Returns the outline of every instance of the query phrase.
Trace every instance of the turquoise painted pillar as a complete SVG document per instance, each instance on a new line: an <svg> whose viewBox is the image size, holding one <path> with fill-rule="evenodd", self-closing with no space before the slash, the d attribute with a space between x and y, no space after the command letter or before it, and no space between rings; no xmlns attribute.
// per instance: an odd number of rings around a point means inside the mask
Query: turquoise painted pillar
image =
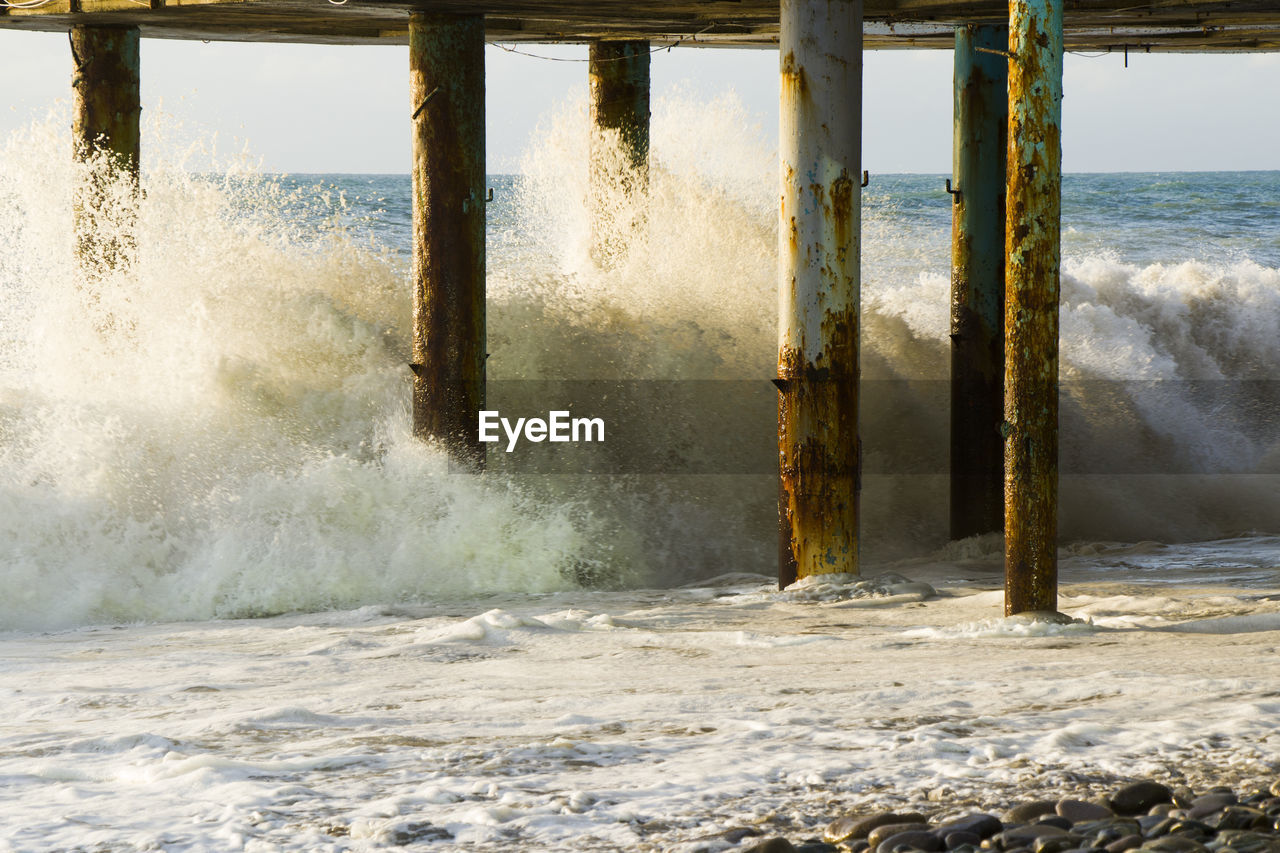
<svg viewBox="0 0 1280 853"><path fill-rule="evenodd" d="M1003 414L1004 343L1003 339L1006 146L1008 108L1007 27L1000 25L958 27L955 32L954 69L951 320L950 529L952 540L1001 530L1003 523L1003 442L1000 431Z"/></svg>
<svg viewBox="0 0 1280 853"><path fill-rule="evenodd" d="M1058 369L1061 176L1061 118L1063 42L1063 0L1010 0L1009 131L1006 210L1005 367L1004 435L1006 614L1057 609Z"/></svg>

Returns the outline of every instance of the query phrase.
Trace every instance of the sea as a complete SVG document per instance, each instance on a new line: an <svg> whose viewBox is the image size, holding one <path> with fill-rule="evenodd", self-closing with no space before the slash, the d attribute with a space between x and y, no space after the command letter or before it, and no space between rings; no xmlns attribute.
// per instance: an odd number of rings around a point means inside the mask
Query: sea
<svg viewBox="0 0 1280 853"><path fill-rule="evenodd" d="M862 209L862 576L883 578L874 597L837 582L779 593L776 572L777 153L736 103L679 96L654 105L652 167L643 195L605 152L614 235L609 258L595 256L586 194L589 144L581 108L545 123L516 174L489 176L487 285L490 404L523 417L564 409L604 420L603 442L490 448L486 473L474 475L410 434L410 191L408 175L273 175L155 117L146 130L141 200L119 181L107 187L92 246L123 259L87 274L72 234L83 167L41 154L69 148L64 115L40 120L0 141L0 811L0 850L732 850L742 829L803 839L837 816L883 806L942 816L1059 791L1096 796L1133 777L1191 786L1267 787L1280 773L1280 172L1072 174L1064 178L1062 218L1060 604L1071 626L1002 619L1000 534L949 542L946 507L950 203L942 175L871 174Z"/></svg>

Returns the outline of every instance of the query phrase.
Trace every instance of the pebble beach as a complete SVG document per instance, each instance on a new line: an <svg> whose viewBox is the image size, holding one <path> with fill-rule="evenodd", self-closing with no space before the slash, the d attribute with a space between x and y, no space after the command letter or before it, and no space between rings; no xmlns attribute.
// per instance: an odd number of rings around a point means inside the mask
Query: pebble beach
<svg viewBox="0 0 1280 853"><path fill-rule="evenodd" d="M918 812L880 812L840 816L828 824L819 837L792 841L781 835L755 840L762 832L752 828L731 830L700 844L696 842L681 848L689 853L710 853L735 847L747 853L976 853L987 850L1003 853L1125 853L1134 849L1168 853L1270 853L1280 849L1280 780L1267 787L1234 791L1230 786L1214 786L1198 793L1186 787L1173 788L1153 780L1139 780L1089 800L1071 798L1031 800L1019 803L999 813L975 812L956 817L930 817ZM742 847L734 843L750 839Z"/></svg>

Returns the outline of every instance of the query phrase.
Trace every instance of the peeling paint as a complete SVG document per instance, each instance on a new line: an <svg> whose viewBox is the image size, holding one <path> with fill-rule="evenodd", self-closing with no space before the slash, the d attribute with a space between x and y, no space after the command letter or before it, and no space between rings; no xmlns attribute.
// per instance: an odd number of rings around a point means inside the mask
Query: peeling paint
<svg viewBox="0 0 1280 853"><path fill-rule="evenodd" d="M1062 90L1063 20L1062 0L1011 0L1010 13L1008 184L1009 216L1006 247L1006 371L1003 414L1008 426L1005 442L1005 516L1006 614L1057 609L1058 371L1061 157L1060 127Z"/></svg>
<svg viewBox="0 0 1280 853"><path fill-rule="evenodd" d="M953 181L959 192L952 205L950 505L950 535L953 540L1003 529L1003 445L998 428L1003 419L1003 347L1006 129L1007 123L1007 61L1004 56L982 51L1004 50L1008 43L1007 26L956 27L954 67Z"/></svg>
<svg viewBox="0 0 1280 853"><path fill-rule="evenodd" d="M858 437L860 188L852 176L860 175L861 77L861 3L847 0L787 0L782 3L780 169L782 188L780 227L778 404L780 481L779 500L779 580L782 585L811 574L858 571L858 509L861 449Z"/></svg>

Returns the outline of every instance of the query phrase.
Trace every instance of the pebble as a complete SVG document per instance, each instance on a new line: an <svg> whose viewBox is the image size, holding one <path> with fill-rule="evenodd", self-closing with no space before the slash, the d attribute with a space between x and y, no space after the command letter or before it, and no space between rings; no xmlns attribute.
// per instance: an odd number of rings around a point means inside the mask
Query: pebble
<svg viewBox="0 0 1280 853"><path fill-rule="evenodd" d="M1156 851L1160 853L1208 853L1207 848L1203 845L1191 839L1175 835L1169 835L1145 843L1140 849Z"/></svg>
<svg viewBox="0 0 1280 853"><path fill-rule="evenodd" d="M1243 829L1261 829L1272 828L1273 821L1263 812L1249 807L1232 805L1223 809L1212 827L1220 830ZM1212 818L1209 814L1205 818Z"/></svg>
<svg viewBox="0 0 1280 853"><path fill-rule="evenodd" d="M1190 807L1187 811L1187 817L1197 820L1238 802L1235 793L1217 793L1198 797L1191 801Z"/></svg>
<svg viewBox="0 0 1280 853"><path fill-rule="evenodd" d="M922 821L917 822L911 822L888 824L884 824L875 828L868 833L867 838L870 847L877 849L882 842L894 835L906 832L929 829L928 825Z"/></svg>
<svg viewBox="0 0 1280 853"><path fill-rule="evenodd" d="M994 838L999 839L1000 845L1006 849L1019 845L1029 845L1037 838L1053 836L1064 836L1068 833L1062 828L1047 824L1026 824L1005 829Z"/></svg>
<svg viewBox="0 0 1280 853"><path fill-rule="evenodd" d="M1143 835L1149 837L1158 837L1167 833L1177 820L1163 815L1156 815L1144 815L1138 819L1138 823Z"/></svg>
<svg viewBox="0 0 1280 853"><path fill-rule="evenodd" d="M962 847L978 847L983 839L976 833L965 831L954 831L946 834L943 840L945 848L949 851L954 851ZM940 828L937 833L941 834Z"/></svg>
<svg viewBox="0 0 1280 853"><path fill-rule="evenodd" d="M1134 834L1139 832L1139 827L1137 821L1130 817L1113 816L1105 819L1080 822L1073 826L1073 831L1083 834L1109 834L1114 839L1126 834Z"/></svg>
<svg viewBox="0 0 1280 853"><path fill-rule="evenodd" d="M1032 853L1063 853L1067 850L1077 848L1081 839L1064 836L1038 836L1032 844Z"/></svg>
<svg viewBox="0 0 1280 853"><path fill-rule="evenodd" d="M839 818L828 825L823 834L823 840L830 843L837 843L850 839L866 838L871 831L880 827L893 824L925 824L925 817L917 813L900 814L891 812L882 812L868 816L856 816L852 815Z"/></svg>
<svg viewBox="0 0 1280 853"><path fill-rule="evenodd" d="M784 837L773 837L761 842L756 843L747 848L743 853L794 853L798 849Z"/></svg>
<svg viewBox="0 0 1280 853"><path fill-rule="evenodd" d="M1073 799L1061 799L1056 805L1055 810L1058 815L1075 823L1100 820L1113 816L1114 812L1109 807L1094 803Z"/></svg>
<svg viewBox="0 0 1280 853"><path fill-rule="evenodd" d="M450 840L454 835L448 830L425 821L415 821L399 826L388 833L387 841L396 846L407 846L422 841Z"/></svg>
<svg viewBox="0 0 1280 853"><path fill-rule="evenodd" d="M1024 823L1035 820L1043 815L1056 814L1057 801L1049 800L1039 800L1016 806L1005 812L1004 823Z"/></svg>
<svg viewBox="0 0 1280 853"><path fill-rule="evenodd" d="M1173 801L1172 791L1165 785L1149 780L1143 780L1123 787L1111 797L1111 806L1116 813L1124 815L1133 815L1146 813L1153 805Z"/></svg>
<svg viewBox="0 0 1280 853"><path fill-rule="evenodd" d="M944 843L935 832L926 829L910 830L899 832L889 836L879 843L876 849L876 853L892 853L899 848L920 851L924 853L940 853L944 848Z"/></svg>
<svg viewBox="0 0 1280 853"><path fill-rule="evenodd" d="M1003 830L1003 823L995 816L988 814L976 813L945 822L937 827L937 832L944 837L952 833L972 833L982 839L988 838Z"/></svg>
<svg viewBox="0 0 1280 853"><path fill-rule="evenodd" d="M1240 853L1259 851L1269 851L1280 850L1280 838L1275 835L1243 830L1225 830L1218 833L1217 840Z"/></svg>
<svg viewBox="0 0 1280 853"><path fill-rule="evenodd" d="M735 844L740 842L747 838L760 836L762 833L759 829L752 827L735 827L711 837L722 839L727 842Z"/></svg>

